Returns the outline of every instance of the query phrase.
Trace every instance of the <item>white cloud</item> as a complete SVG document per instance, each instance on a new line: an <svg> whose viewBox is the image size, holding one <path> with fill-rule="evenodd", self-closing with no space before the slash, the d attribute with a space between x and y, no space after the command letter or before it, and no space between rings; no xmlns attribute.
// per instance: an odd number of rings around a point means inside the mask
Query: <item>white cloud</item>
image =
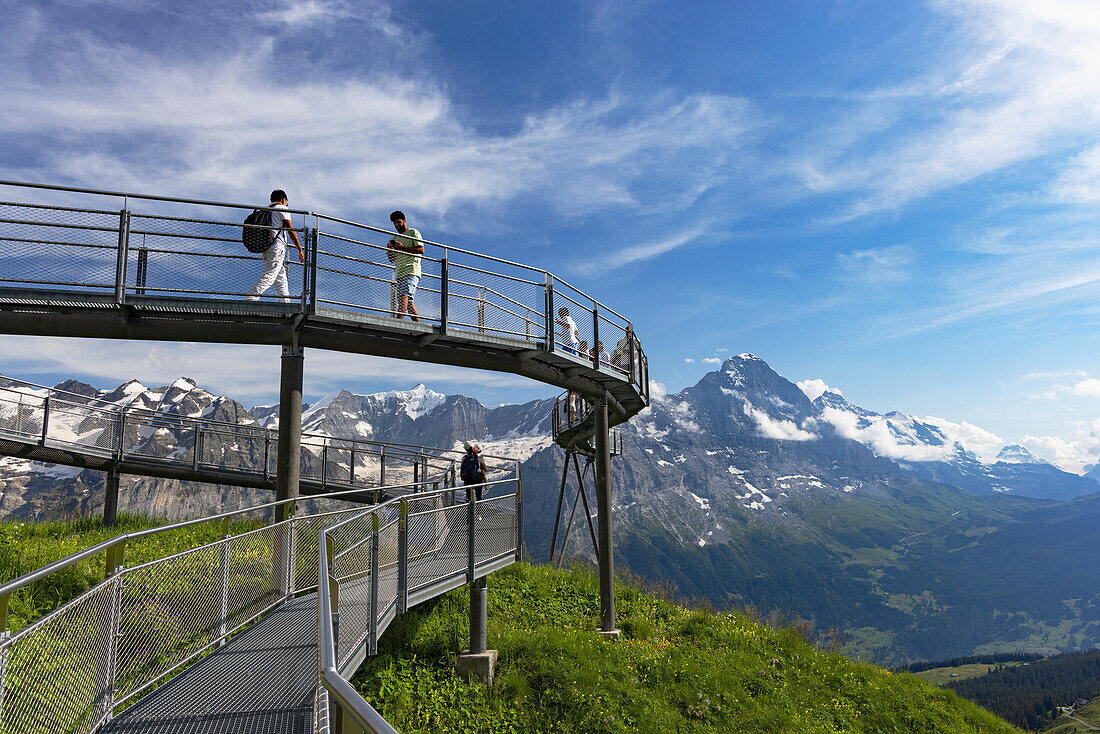
<svg viewBox="0 0 1100 734"><path fill-rule="evenodd" d="M760 434L768 438L780 440L805 441L817 439L819 435L799 427L792 421L788 419L773 419L766 413L753 406L745 401L743 408L745 415L753 419Z"/></svg>
<svg viewBox="0 0 1100 734"><path fill-rule="evenodd" d="M831 392L843 396L841 389L831 387L821 379L814 378L798 381L796 384L805 394L812 401L826 392Z"/></svg>
<svg viewBox="0 0 1100 734"><path fill-rule="evenodd" d="M658 402L662 401L666 398L668 393L667 386L660 382L651 379L649 382L649 390L651 402Z"/></svg>
<svg viewBox="0 0 1100 734"><path fill-rule="evenodd" d="M1097 398L1100 398L1100 380L1093 378L1089 378L1076 383L1073 387L1073 392L1079 395Z"/></svg>
<svg viewBox="0 0 1100 734"><path fill-rule="evenodd" d="M841 219L890 208L1033 158L1090 143L1100 118L1100 15L1093 0L935 0L930 6L956 25L948 46L925 56L934 61L897 87L862 97L855 113L840 122L815 154L795 166L809 191L853 191L857 196ZM1091 197L1095 192L1089 172L1083 178L1073 171L1091 165L1092 158L1076 161L1055 191L1063 197Z"/></svg>
<svg viewBox="0 0 1100 734"><path fill-rule="evenodd" d="M997 435L968 422L956 423L945 419L932 416L922 418L922 422L935 426L945 435L949 443L958 443L968 450L974 453L980 460L988 462L994 459L1007 442Z"/></svg>
<svg viewBox="0 0 1100 734"><path fill-rule="evenodd" d="M717 357L708 357L702 359L702 362L708 364L721 364L722 360Z"/></svg>
<svg viewBox="0 0 1100 734"><path fill-rule="evenodd" d="M686 358L685 357L684 362L688 364L694 364L696 360L693 358Z"/></svg>
<svg viewBox="0 0 1100 734"><path fill-rule="evenodd" d="M1100 421L1095 421L1090 431L1082 431L1080 439L1068 440L1054 436L1039 436L1025 435L1020 443L1036 455L1049 461L1065 471L1073 473L1081 473L1086 465L1096 462L1100 447L1096 437L1100 437Z"/></svg>
<svg viewBox="0 0 1100 734"><path fill-rule="evenodd" d="M860 417L851 412L826 406L822 413L822 420L831 424L842 437L858 441L871 448L876 455L898 460L915 461L940 461L949 458L953 452L952 445L934 446L905 443L892 431L886 419L881 416L872 416L866 419L870 425L860 428Z"/></svg>
<svg viewBox="0 0 1100 734"><path fill-rule="evenodd" d="M1100 202L1100 145L1086 150L1074 158L1062 171L1051 187L1051 193L1054 198L1065 202L1087 204L1094 204Z"/></svg>
<svg viewBox="0 0 1100 734"><path fill-rule="evenodd" d="M909 267L913 259L910 247L906 245L895 245L887 247L859 250L847 254L841 253L837 256L841 265L850 277L871 283L879 283L904 280L910 277Z"/></svg>
<svg viewBox="0 0 1100 734"><path fill-rule="evenodd" d="M9 67L0 78L0 124L9 136L35 138L37 154L3 171L6 178L53 181L208 198L251 200L280 181L296 203L320 210L361 209L363 201L393 201L432 217L472 205L499 206L515 198L533 195L567 218L610 208L657 210L682 208L723 180L751 117L746 100L729 96L607 93L532 111L521 124L506 132L483 134L454 109L445 86L423 72L332 72L306 65L294 73L275 74L276 40L252 26L204 46L203 36L190 37L188 54L153 53L122 42L102 40L87 30L26 22L19 33L6 33ZM304 0L273 9L264 17L279 24L312 22L348 6L343 3ZM649 258L683 244L683 235L621 251L606 264L607 268Z"/></svg>

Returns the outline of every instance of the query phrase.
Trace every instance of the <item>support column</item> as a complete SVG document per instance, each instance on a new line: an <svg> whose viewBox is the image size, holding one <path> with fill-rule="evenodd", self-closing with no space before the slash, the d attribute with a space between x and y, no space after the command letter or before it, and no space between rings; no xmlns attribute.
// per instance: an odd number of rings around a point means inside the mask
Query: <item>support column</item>
<svg viewBox="0 0 1100 734"><path fill-rule="evenodd" d="M283 346L281 362L276 487L276 501L293 499L299 496L302 397L304 366L304 351L295 343ZM289 525L276 535L274 566L274 578L277 589L285 595L292 594L292 552L293 540ZM285 521L289 516L289 505L280 505L276 512L276 522Z"/></svg>
<svg viewBox="0 0 1100 734"><path fill-rule="evenodd" d="M104 495L103 524L107 527L111 527L115 525L117 518L119 487L119 474L115 468L110 468L106 473L104 488Z"/></svg>
<svg viewBox="0 0 1100 734"><path fill-rule="evenodd" d="M487 650L487 577L481 577L469 585L470 595L470 647L458 656L456 668L458 675L469 680L477 680L487 685L492 684L498 654L496 650Z"/></svg>
<svg viewBox="0 0 1100 734"><path fill-rule="evenodd" d="M595 480L599 531L598 560L600 583L601 613L601 635L617 637L619 633L617 629L614 604L614 579L611 501L609 426L607 400L601 399L594 404L593 409L595 417Z"/></svg>

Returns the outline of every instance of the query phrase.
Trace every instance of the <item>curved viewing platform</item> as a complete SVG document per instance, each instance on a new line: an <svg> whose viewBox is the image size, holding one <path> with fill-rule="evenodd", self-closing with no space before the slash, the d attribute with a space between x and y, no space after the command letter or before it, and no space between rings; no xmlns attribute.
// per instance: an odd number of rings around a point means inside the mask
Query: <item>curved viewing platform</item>
<svg viewBox="0 0 1100 734"><path fill-rule="evenodd" d="M306 254L302 264L288 247L289 304L269 292L252 301L247 294L263 268L261 256L248 252L242 242L243 221L255 206L0 181L0 239L8 252L0 279L0 332L29 335L294 345L516 373L597 399L607 398L611 423L623 422L649 404L647 358L629 320L546 270L426 240L416 301L420 323L396 318L396 284L385 246L395 232L315 212L288 209ZM564 308L578 330L571 337L560 315Z"/></svg>

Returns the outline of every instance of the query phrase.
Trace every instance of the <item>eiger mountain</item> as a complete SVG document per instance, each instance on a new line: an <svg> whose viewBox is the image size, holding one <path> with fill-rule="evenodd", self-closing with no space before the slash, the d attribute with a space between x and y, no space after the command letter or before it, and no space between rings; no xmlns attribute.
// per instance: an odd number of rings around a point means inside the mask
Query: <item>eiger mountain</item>
<svg viewBox="0 0 1100 734"><path fill-rule="evenodd" d="M1096 481L1068 474L1014 446L1005 447L994 463L985 464L935 426L895 411L881 415L854 405L835 392L813 400L754 355L738 355L679 393L668 396L623 426L625 453L613 460L616 562L655 581L671 581L683 596L707 598L720 607L748 607L813 620L819 632L838 628L845 636L848 651L884 663L1014 649L1067 650L1100 644L1100 499ZM306 408L302 420L307 432L448 447L470 438L481 440L488 452L524 458L525 539L534 560L546 560L564 455L548 438L552 399L491 408L462 395L445 396L419 384L410 390L361 395L342 390ZM26 518L96 511L103 477L97 474L0 458L0 513ZM260 406L249 411L231 398L216 396L183 379L170 386L148 389L133 381L107 393L72 381L64 389L161 410L274 426L278 409ZM131 477L123 487L122 504L175 516L251 501L239 489ZM579 512L569 540L571 555L591 556L591 543Z"/></svg>

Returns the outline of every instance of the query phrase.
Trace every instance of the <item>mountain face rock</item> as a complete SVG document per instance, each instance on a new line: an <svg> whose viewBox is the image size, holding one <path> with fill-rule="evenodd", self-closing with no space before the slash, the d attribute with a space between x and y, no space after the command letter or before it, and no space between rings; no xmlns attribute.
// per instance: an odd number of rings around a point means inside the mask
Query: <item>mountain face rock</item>
<svg viewBox="0 0 1100 734"><path fill-rule="evenodd" d="M754 355L734 356L692 386L658 401L623 426L624 453L612 462L616 562L652 580L669 581L685 596L705 597L717 605L777 610L846 632L849 651L886 663L908 658L943 658L991 649L1063 649L1100 643L1100 536L1100 501L1095 480L1068 474L1015 446L1007 446L993 463L984 463L938 426L900 412L878 413L856 406L834 391L812 399ZM525 541L534 560L547 559L565 454L549 438L553 398L490 408L464 395L445 396L419 384L409 390L360 395L344 390L325 397L303 410L303 429L320 435L454 448L466 440L480 440L486 453L523 459ZM103 475L0 457L0 514L30 519L101 511ZM62 385L75 400L104 400L122 405L242 424L278 427L278 406L245 407L183 378L153 389L133 380L107 392L71 380ZM178 518L269 499L262 492L126 476L122 482L121 506ZM582 506L570 532L567 555L594 557ZM155 434L147 438L150 453L169 444ZM591 470L581 461L593 510Z"/></svg>

